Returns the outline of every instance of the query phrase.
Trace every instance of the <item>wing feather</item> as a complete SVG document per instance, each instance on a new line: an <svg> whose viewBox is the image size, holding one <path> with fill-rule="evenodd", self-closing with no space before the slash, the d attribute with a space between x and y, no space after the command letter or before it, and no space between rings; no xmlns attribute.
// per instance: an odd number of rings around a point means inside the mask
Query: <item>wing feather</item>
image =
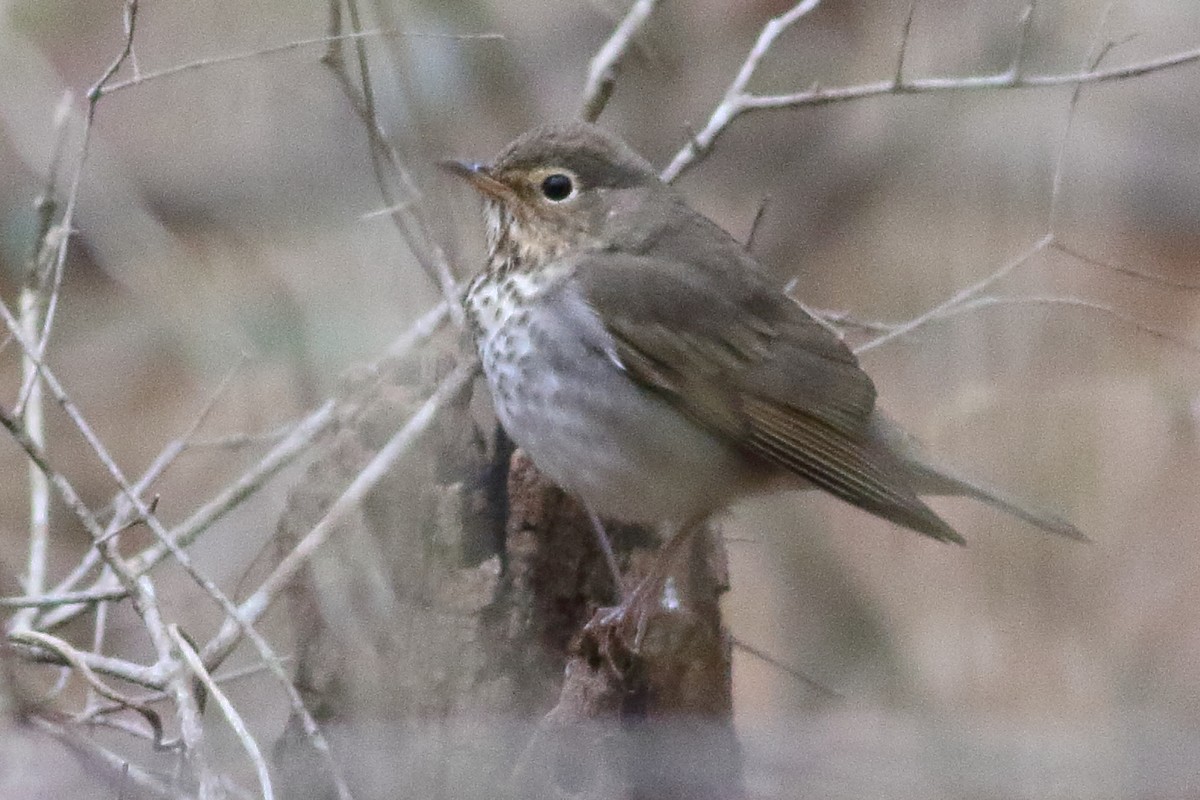
<svg viewBox="0 0 1200 800"><path fill-rule="evenodd" d="M941 540L962 542L961 538L917 497L902 462L889 456L883 444L873 440L869 422L874 411L875 388L841 340L751 270L735 274L647 256L607 253L576 256L570 278L611 334L614 358L632 379L663 396L694 421L734 445L872 513Z"/></svg>

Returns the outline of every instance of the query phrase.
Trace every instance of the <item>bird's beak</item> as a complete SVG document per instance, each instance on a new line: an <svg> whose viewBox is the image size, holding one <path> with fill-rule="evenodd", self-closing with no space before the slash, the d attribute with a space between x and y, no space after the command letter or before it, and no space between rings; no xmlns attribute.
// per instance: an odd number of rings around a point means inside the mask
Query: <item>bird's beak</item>
<svg viewBox="0 0 1200 800"><path fill-rule="evenodd" d="M446 160L438 162L438 166L450 173L464 179L477 191L486 197L503 202L511 202L516 199L514 193L510 187L493 176L489 165L479 163L456 160Z"/></svg>

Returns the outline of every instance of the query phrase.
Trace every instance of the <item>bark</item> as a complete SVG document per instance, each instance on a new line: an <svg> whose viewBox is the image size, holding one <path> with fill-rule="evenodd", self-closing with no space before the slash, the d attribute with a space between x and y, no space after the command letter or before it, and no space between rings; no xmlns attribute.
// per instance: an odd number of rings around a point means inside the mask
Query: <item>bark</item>
<svg viewBox="0 0 1200 800"><path fill-rule="evenodd" d="M654 532L634 526L606 524L623 569L628 597L622 607L585 513L574 500L546 481L488 420L486 389L479 398L465 399L424 438L419 454L403 461L316 557L289 597L296 638L296 683L329 737L359 800L377 798L721 798L739 796L740 758L731 724L730 645L721 624L718 598L727 585L723 546L709 530L677 539L662 558ZM281 547L303 535L377 449L427 395L430 370L402 362L348 382L346 412L330 447L293 490L278 528ZM331 787L297 722L292 720L274 748L283 798L331 798Z"/></svg>

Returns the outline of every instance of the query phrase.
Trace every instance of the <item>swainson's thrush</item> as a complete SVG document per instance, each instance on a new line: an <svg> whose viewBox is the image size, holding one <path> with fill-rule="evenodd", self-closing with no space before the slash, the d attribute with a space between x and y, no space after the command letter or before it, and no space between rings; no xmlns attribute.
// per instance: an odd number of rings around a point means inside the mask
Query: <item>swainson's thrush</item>
<svg viewBox="0 0 1200 800"><path fill-rule="evenodd" d="M967 495L989 503L1048 531L1083 539L1077 528L1058 517L1033 511L925 462L904 433L875 409L876 388L845 343L778 289L739 242L687 204L679 192L661 181L650 164L621 141L592 124L570 123L538 127L515 140L493 164L444 163L483 196L489 261L464 294L466 309L499 420L540 469L596 512L625 521L689 525L746 495L798 486L819 487L856 506L937 539L961 542L961 537L920 499L921 494Z"/></svg>

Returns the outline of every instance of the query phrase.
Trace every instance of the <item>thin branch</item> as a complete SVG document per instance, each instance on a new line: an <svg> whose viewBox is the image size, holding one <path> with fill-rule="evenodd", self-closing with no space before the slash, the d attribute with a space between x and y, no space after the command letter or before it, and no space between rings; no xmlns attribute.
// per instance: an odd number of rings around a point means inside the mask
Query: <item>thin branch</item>
<svg viewBox="0 0 1200 800"><path fill-rule="evenodd" d="M435 392L363 469L321 519L288 553L254 593L229 614L218 632L200 652L203 663L211 667L221 663L245 635L253 639L256 635L253 626L299 573L304 564L327 539L342 516L358 506L366 495L384 476L397 460L407 454L444 406L460 394L478 372L478 364L473 361L461 364L444 379ZM339 797L349 798L349 791L334 762L327 743L292 683L283 672L280 664L268 660L268 665L282 676L293 706L311 743L326 759L334 778Z"/></svg>
<svg viewBox="0 0 1200 800"><path fill-rule="evenodd" d="M45 255L45 251L54 216L57 210L58 178L64 156L67 130L74 99L73 93L69 90L63 93L56 108L52 124L53 143L47 171L47 175L42 192L35 200L34 207L39 218L29 257L31 270L45 272L39 266Z"/></svg>
<svg viewBox="0 0 1200 800"><path fill-rule="evenodd" d="M170 531L170 541L181 547L188 547L225 515L243 503L283 469L300 457L320 434L324 433L336 419L334 401L328 401L294 427L292 432L242 475ZM71 573L58 584L50 594L59 595L72 591L101 561L97 551L89 551ZM137 576L147 572L168 556L168 548L161 542L156 542L130 560L130 567ZM42 627L51 628L63 624L86 610L85 606L67 606L56 609L39 621ZM115 589L120 583L109 573L97 579L88 590L98 594ZM146 478L154 471L151 466ZM169 449L162 454L169 455Z"/></svg>
<svg viewBox="0 0 1200 800"><path fill-rule="evenodd" d="M136 510L153 530L159 524L155 516L136 493L134 487L128 483L122 471L55 375L37 355L37 344L27 339L6 304L0 301L0 317L18 342L25 354L36 366L41 378L52 397L66 413L106 470ZM31 439L27 431L13 420L12 425L5 423L16 438L17 434L13 426L21 427L18 442L33 459L34 452L41 453L43 448ZM110 537L106 532L95 537L98 544L106 542ZM97 525L94 516L87 510L87 517L90 525ZM43 462L33 461L40 469L47 470L43 457Z"/></svg>
<svg viewBox="0 0 1200 800"><path fill-rule="evenodd" d="M337 403L330 399L294 426L291 432L258 462L170 531L172 539L182 547L187 547L224 516L258 491L264 484L306 452L313 443L336 422ZM381 359L402 357L431 337L449 318L450 305L443 302L421 316L388 347ZM91 549L79 565L49 593L57 595L76 590L79 584L100 562L99 554ZM135 574L145 573L163 560L169 552L159 542L129 560ZM41 626L49 629L62 624L86 610L86 606L76 605L56 609L39 622ZM120 585L112 574L105 574L88 588L90 592L115 591ZM169 446L156 460L155 464L173 457ZM156 470L153 464L138 486L142 486Z"/></svg>
<svg viewBox="0 0 1200 800"><path fill-rule="evenodd" d="M219 401L231 387L234 378L247 360L244 356L238 363L229 369L216 388L202 405L195 417L183 433L164 447L144 473L133 486L132 494L141 497L158 480L185 449L197 430L208 420ZM125 494L119 491L111 504L113 510L112 517L106 529L106 537L111 537L140 521L136 515L136 510Z"/></svg>
<svg viewBox="0 0 1200 800"><path fill-rule="evenodd" d="M108 686L93 672L82 652L60 639L37 631L26 630L13 633L10 639L15 643L43 648L57 655L99 695L125 709L136 712L149 724L154 733L154 740L157 748L161 744L163 732L162 722L157 712Z"/></svg>
<svg viewBox="0 0 1200 800"><path fill-rule="evenodd" d="M253 623L240 617L238 607L205 575L196 568L187 554L128 483L119 467L65 392L52 371L39 360L38 367L48 389L76 426L106 469L164 548L193 580L226 613L228 622L250 641L288 694L294 710L304 719L314 746L325 757L339 797L345 799L350 797L350 792L319 729L269 643L253 627ZM117 554L112 542L102 534L95 534L98 527L93 516L87 511L87 527L126 588L131 590L135 607L141 615L162 662L171 661L171 645L154 600L153 587L144 575L133 582L129 565ZM211 793L213 778L200 747L204 735L186 687L177 686L178 678L172 678L171 683L183 738L190 764L201 782L201 798ZM0 314L24 350L32 353L32 347L17 330L7 307L0 302ZM6 425L33 459L40 452L24 432ZM0 423L10 418L5 414L0 414ZM48 468L43 457L39 463L39 467Z"/></svg>
<svg viewBox="0 0 1200 800"><path fill-rule="evenodd" d="M668 183L674 180L682 171L710 148L715 140L734 119L746 110L742 105L744 99L750 96L745 94L746 87L756 71L760 62L770 49L780 34L819 5L820 0L803 0L786 12L772 19L764 26L757 40L725 94L723 99L703 129L692 137L676 155L669 166L661 174L662 179Z"/></svg>
<svg viewBox="0 0 1200 800"><path fill-rule="evenodd" d="M385 352L384 358L394 359L403 357L432 337L451 316L454 303L443 301L420 317L410 325L408 329L399 336L390 344Z"/></svg>
<svg viewBox="0 0 1200 800"><path fill-rule="evenodd" d="M258 462L170 531L171 540L181 547L187 547L224 516L254 494L268 481L306 452L311 445L336 422L337 403L330 399L297 424L292 431ZM442 303L421 317L390 345L384 357L393 358L402 356L427 339L444 323L450 313L448 304ZM59 583L50 594L57 595L73 591L99 561L97 554L91 551L68 577ZM163 543L155 543L129 561L136 574L145 573L163 560L169 553ZM40 625L50 628L60 625L87 609L83 605L57 609L42 620ZM94 582L88 592L111 592L117 585L112 575Z"/></svg>
<svg viewBox="0 0 1200 800"><path fill-rule="evenodd" d="M400 211L412 205L412 200L404 200L394 205L361 214L358 219L362 221L384 217L391 217Z"/></svg>
<svg viewBox="0 0 1200 800"><path fill-rule="evenodd" d="M894 86L901 87L904 83L904 71L913 24L919 0L911 0L901 32L901 37L893 80Z"/></svg>
<svg viewBox="0 0 1200 800"><path fill-rule="evenodd" d="M1052 181L1049 220L1049 229L1053 231L1057 230L1057 223L1061 206L1061 189L1065 168L1066 154L1074 124L1078 105L1085 85L1081 83L1075 86L1068 106L1067 119L1059 144ZM1102 45L1102 35L1107 26L1108 20L1117 0L1110 0L1100 17L1093 37L1094 41L1086 62L1087 69L1095 70L1115 45L1111 42Z"/></svg>
<svg viewBox="0 0 1200 800"><path fill-rule="evenodd" d="M1053 248L1087 265L1131 277L1171 289L1177 289L1189 291L1200 291L1200 283L1179 280L1153 273L1107 262L1088 256L1056 239L1052 244Z"/></svg>
<svg viewBox="0 0 1200 800"><path fill-rule="evenodd" d="M117 731L139 740L143 740L156 750L165 751L177 751L182 743L177 739L164 740L156 744L156 733L148 726L139 724L134 721L121 717L114 716L110 714L93 718L83 718L82 714L73 718L72 722L76 724L94 728L105 728ZM127 710L122 707L114 705L109 707L121 711Z"/></svg>
<svg viewBox="0 0 1200 800"><path fill-rule="evenodd" d="M5 428L35 466L43 472L63 503L71 510L96 542L102 542L104 530L68 479L49 464L43 449L33 441L20 423L7 412L0 410L0 426ZM135 590L135 577L121 558L112 547L101 547L101 555L114 569L124 588L132 594ZM0 310L7 312L6 307L0 302Z"/></svg>
<svg viewBox="0 0 1200 800"><path fill-rule="evenodd" d="M94 673L118 679L147 689L158 690L165 684L162 669L157 666L145 666L121 659L83 651L75 650L75 656ZM45 636L42 632L27 630L9 631L8 641L14 645L26 648L32 661L63 666L72 666L70 662L58 647L48 647L41 641L23 638L29 635Z"/></svg>
<svg viewBox="0 0 1200 800"><path fill-rule="evenodd" d="M772 199L770 195L766 195L761 199L751 223L750 229L747 235L743 248L748 253L753 253L754 244L762 222Z"/></svg>
<svg viewBox="0 0 1200 800"><path fill-rule="evenodd" d="M735 119L746 113L759 110L808 107L863 99L876 96L1000 89L1038 88L1099 83L1133 78L1194 62L1200 61L1200 47L1121 67L1104 69L1091 68L1080 72L1028 75L1021 73L1019 61L1004 72L981 76L910 79L902 77L898 71L887 80L845 87L826 88L816 85L795 93L764 95L750 93L746 89L759 64L773 44L779 33L817 5L816 0L807 0L767 23L734 80L704 127L679 150L661 174L663 181L671 182L702 157ZM1022 25L1019 59L1023 59L1029 24L1026 20ZM901 40L899 64L908 46L907 26Z"/></svg>
<svg viewBox="0 0 1200 800"><path fill-rule="evenodd" d="M293 428L291 433L258 462L235 481L228 485L187 519L170 530L167 540L178 547L188 547L222 517L256 492L269 480L307 450L313 440L330 427L335 420L335 403L330 399ZM130 560L131 567L139 574L147 572L163 560L169 553L169 548L163 541L151 546ZM86 573L86 563L77 569L76 573ZM69 577L63 584L74 585ZM56 620L54 624L60 624L62 620Z"/></svg>
<svg viewBox="0 0 1200 800"><path fill-rule="evenodd" d="M123 13L124 37L122 48L96 83L86 92L87 108L78 159L72 180L62 218L57 226L57 246L44 315L42 319L42 329L36 343L36 361L43 358L57 309L73 227L74 216L83 173L87 160L95 116L104 87L116 74L131 54L138 16L138 0L126 0Z"/></svg>
<svg viewBox="0 0 1200 800"><path fill-rule="evenodd" d="M394 209L392 218L417 262L438 289L450 307L451 317L460 328L464 322L463 312L458 299L458 289L447 257L430 233L425 220L420 213L422 193L378 120L365 43L361 37L352 38L359 71L359 92L346 66L336 26L341 25L340 0L330 0L330 40L323 63L330 69L367 131L373 171L385 206ZM346 0L352 32L361 32L362 28L356 0ZM392 191L387 170L396 178L403 193L403 198L396 198Z"/></svg>
<svg viewBox="0 0 1200 800"><path fill-rule="evenodd" d="M20 326L23 333L31 340L36 340L49 299L46 294L51 284L55 248L51 240L52 223L57 210L58 176L61 166L72 99L71 92L64 92L56 109L53 126L54 140L46 180L41 194L35 202L38 224L19 301ZM44 592L46 584L46 566L49 542L50 486L44 474L32 463L27 466L29 493L29 540L24 587L27 594L38 595ZM44 412L42 388L35 361L22 352L22 384L13 412L38 448L45 448ZM16 627L26 626L30 612L24 612Z"/></svg>
<svg viewBox="0 0 1200 800"><path fill-rule="evenodd" d="M184 521L172 528L166 541L151 546L129 561L140 573L144 573L160 562L168 553L168 544L182 548L187 547L221 518L259 490L264 484L306 451L314 439L326 431L336 420L336 401L328 400L299 423L287 437L281 441L256 464L227 486Z"/></svg>
<svg viewBox="0 0 1200 800"><path fill-rule="evenodd" d="M1032 0L1024 9L1018 21L1018 43L1008 74L1015 80L1019 80L1023 73L1025 61L1028 53L1028 49L1031 38L1032 26L1036 10L1036 0Z"/></svg>
<svg viewBox="0 0 1200 800"><path fill-rule="evenodd" d="M220 686L225 686L248 677L255 676L270 671L266 665L259 663L224 672L213 678ZM76 721L87 723L111 714L124 710L123 706L115 704L99 704L76 716ZM165 691L159 689L144 693L133 698L134 702L144 706L170 699ZM289 663L294 657L286 656L280 660Z"/></svg>
<svg viewBox="0 0 1200 800"><path fill-rule="evenodd" d="M661 0L635 0L608 40L604 44L590 62L588 77L582 95L579 116L586 121L593 122L600 116L612 94L619 70L635 38Z"/></svg>
<svg viewBox="0 0 1200 800"><path fill-rule="evenodd" d="M54 608L66 605L87 604L122 600L128 597L128 593L124 588L105 591L88 591L66 592L59 594L30 595L7 597L0 597L0 607L13 608Z"/></svg>
<svg viewBox="0 0 1200 800"><path fill-rule="evenodd" d="M461 392L477 374L478 364L472 361L461 364L444 379L436 390L399 431L389 440L360 472L315 525L286 555L252 595L240 604L236 617L226 620L215 637L206 644L201 654L205 664L219 663L237 643L241 635L235 618L252 625L262 616L299 572L310 557L327 539L342 518L358 506L369 492L384 476L394 463L408 452L434 420L441 409Z"/></svg>
<svg viewBox="0 0 1200 800"><path fill-rule="evenodd" d="M214 436L210 438L188 440L184 445L184 450L221 450L238 451L257 446L272 444L276 443L291 432L296 423L291 422L260 433L236 433Z"/></svg>
<svg viewBox="0 0 1200 800"><path fill-rule="evenodd" d="M158 80L201 69L269 56L309 47L326 46L336 42L359 39L411 37L416 38L432 38L458 40L501 40L506 37L499 33L458 34L385 30L370 30L297 40L256 50L201 59L154 71L144 73L130 79L109 84L102 88L101 94L105 95L138 86L153 80Z"/></svg>
<svg viewBox="0 0 1200 800"><path fill-rule="evenodd" d="M785 663L763 650L740 639L735 638L731 641L735 648L743 651L802 683L811 689L827 697L838 700L844 700L843 695L831 689L797 669Z"/></svg>
<svg viewBox="0 0 1200 800"><path fill-rule="evenodd" d="M841 328L850 328L872 333L886 333L895 329L898 324L872 320L866 320L844 311L824 309L809 309L810 313L829 324ZM791 289L786 293L790 294Z"/></svg>
<svg viewBox="0 0 1200 800"><path fill-rule="evenodd" d="M99 762L109 769L116 775L159 797L171 800L179 800L181 795L177 789L156 775L129 762L127 758L112 751L98 744L93 737L80 734L59 720L53 720L38 714L28 716L28 723L53 737L66 747L87 759Z"/></svg>
<svg viewBox="0 0 1200 800"><path fill-rule="evenodd" d="M275 800L269 769L256 740L250 732L241 716L204 665L188 640L181 634L178 625L170 624L168 631L188 667L205 688L210 696L215 700L255 769L263 800Z"/></svg>
<svg viewBox="0 0 1200 800"><path fill-rule="evenodd" d="M1125 80L1200 61L1200 47L1123 67L1068 73L1036 75L1013 78L1007 73L970 77L913 79L897 89L890 81L830 89L820 87L792 94L747 96L743 98L747 110L821 105L889 94L910 94L997 89L1044 88Z"/></svg>
<svg viewBox="0 0 1200 800"><path fill-rule="evenodd" d="M38 223L19 299L19 319L21 329L29 340L36 340L48 300L45 294L53 264L53 249L50 242L51 227L57 207L57 184L64 148L72 99L71 92L64 92L56 109L53 125L53 144L45 185L35 204ZM24 590L33 596L44 592L46 584L46 565L49 542L50 487L45 475L31 463L26 469L29 489L29 539ZM22 384L13 413L20 420L31 439L38 447L45 447L45 425L42 389L35 361L23 353L21 358Z"/></svg>
<svg viewBox="0 0 1200 800"><path fill-rule="evenodd" d="M981 294L997 282L1047 248L1053 242L1053 234L1046 234L1025 252L1007 263L980 281L962 289L946 300L914 318L871 340L855 348L854 353L860 354L876 348L894 339L909 333Z"/></svg>
<svg viewBox="0 0 1200 800"><path fill-rule="evenodd" d="M93 619L93 635L90 652L103 654L109 616L110 605L107 601L96 604ZM89 687L84 704L85 709L94 705L98 702L97 693Z"/></svg>
<svg viewBox="0 0 1200 800"><path fill-rule="evenodd" d="M1148 324L1131 315L1108 305L1072 296L986 296L971 300L941 315L944 319L985 308L1015 305L1029 305L1074 307L1095 311L1129 325L1140 331L1195 353L1200 353L1200 343L1180 336L1164 329Z"/></svg>
<svg viewBox="0 0 1200 800"><path fill-rule="evenodd" d="M148 599L150 603L144 616L146 626L159 657L159 663L167 666L170 671L167 686L175 706L175 715L178 722L183 760L190 768L198 783L200 800L218 797L219 784L216 774L210 769L204 746L204 732L198 698L183 666L176 656L176 649L169 633L159 614L153 587L148 577L138 578L139 597Z"/></svg>

